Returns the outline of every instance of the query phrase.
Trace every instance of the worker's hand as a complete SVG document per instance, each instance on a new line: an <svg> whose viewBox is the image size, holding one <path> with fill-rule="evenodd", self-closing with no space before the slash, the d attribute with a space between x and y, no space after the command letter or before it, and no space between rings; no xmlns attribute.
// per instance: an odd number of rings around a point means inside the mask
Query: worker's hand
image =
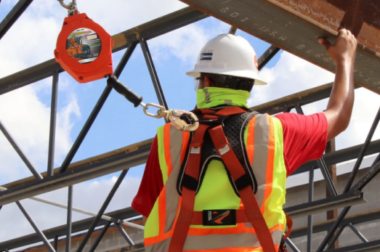
<svg viewBox="0 0 380 252"><path fill-rule="evenodd" d="M321 44L325 47L328 53L332 60L336 63L344 62L345 61L354 62L355 58L357 45L357 41L355 37L349 30L345 29L340 29L338 35L337 39L334 45L333 45L327 40L323 38L319 38L318 41Z"/></svg>

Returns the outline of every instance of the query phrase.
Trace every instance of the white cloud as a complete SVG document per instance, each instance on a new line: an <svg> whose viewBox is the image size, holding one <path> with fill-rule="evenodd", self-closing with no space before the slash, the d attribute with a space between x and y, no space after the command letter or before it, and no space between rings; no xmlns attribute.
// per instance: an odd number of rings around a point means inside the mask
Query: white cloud
<svg viewBox="0 0 380 252"><path fill-rule="evenodd" d="M0 78L53 58L56 41L67 11L61 7L57 1L42 0L33 2L2 39L0 50ZM51 77L32 85L1 96L0 101L0 118L36 168L40 171L46 170L50 108L40 100L41 95L50 96L51 88ZM112 35L187 6L179 1L166 0L160 1L143 0L128 4L124 1L118 0L104 2L88 0L80 0L78 4L79 11L87 13L89 17L100 24ZM203 44L213 35L228 30L227 25L217 21L217 25L210 29L194 24L167 34L154 40L150 41L155 58L164 59L171 56L176 57L183 61L194 62L195 58ZM66 106L59 111L56 138L56 164L60 161L71 145L70 132L74 122L80 115L80 111L75 94L70 84L75 85L72 79L67 79L61 75L59 87L59 99L67 99ZM4 137L0 135L2 155L9 169L1 169L2 176L0 182L7 182L27 176L29 172ZM5 4L15 4L14 0Z"/></svg>
<svg viewBox="0 0 380 252"><path fill-rule="evenodd" d="M259 74L268 82L268 86L254 86L252 93L252 97L249 100L249 105L251 106L263 103L289 95L298 92L312 88L320 85L328 83L333 81L334 75L313 64L295 56L287 52L282 52L279 60L273 68L264 68Z"/></svg>
<svg viewBox="0 0 380 252"><path fill-rule="evenodd" d="M57 1L46 0L34 1L2 39L0 49L0 78L4 77L53 58L53 52L56 46L56 41L67 11L61 7ZM0 119L14 139L39 172L46 171L49 132L50 106L43 103L40 96L51 94L51 77L38 83L5 94L0 96ZM80 12L86 12L89 17L101 25L112 35L187 6L179 1L166 0L158 1L144 0L132 2L119 0L107 1L79 0L78 5ZM76 96L71 86L76 84L71 79L67 79L61 76L59 87L59 100L66 99L65 106L58 111L57 118L55 157L56 165L59 165L71 146L72 142L70 135L71 129L76 121L81 115ZM191 45L195 52L205 40L203 37L206 33L203 28L196 25L188 27L191 37L184 30L167 35L170 39L159 40L152 46L153 50L161 48L183 60L188 59L194 52L186 52L186 47ZM112 178L88 182L75 185L74 190L74 206L96 212L102 203L116 179ZM2 163L0 171L0 185L31 175L29 171L2 134L0 132L0 159ZM34 232L14 203L4 206L0 213L0 242ZM24 205L40 228L44 229L65 224L66 211L55 207L48 206L28 200L23 200ZM107 211L128 207L139 186L140 179L126 178ZM42 196L66 204L67 189L61 189ZM74 220L83 219L89 217L81 214L74 214ZM16 4L12 1L3 4Z"/></svg>
<svg viewBox="0 0 380 252"><path fill-rule="evenodd" d="M28 86L0 96L0 119L10 134L38 171L46 171L47 156L50 121L50 108L45 105L39 100L35 91L32 87ZM55 155L56 163L60 162L71 146L70 132L76 117L80 117L80 112L75 95L72 93L67 102L67 105L60 110L57 115ZM29 171L16 154L14 150L5 138L1 135L0 142L0 159L3 165L0 171L0 184L31 175Z"/></svg>
<svg viewBox="0 0 380 252"><path fill-rule="evenodd" d="M228 24L214 20L214 24L213 28L207 28L202 26L198 24L192 24L182 28L173 31L163 36L158 37L154 39L150 42L152 54L155 60L160 59L164 60L174 56L179 59L183 62L194 64L202 47L206 44L208 40L217 35L228 32L229 26Z"/></svg>
<svg viewBox="0 0 380 252"><path fill-rule="evenodd" d="M90 18L101 25L112 35L142 24L167 14L179 10L188 6L179 1L167 0L154 1L150 0L129 1L117 0L103 1L85 0L81 0L77 2L79 11L82 13L86 13ZM51 0L44 0L49 1Z"/></svg>
<svg viewBox="0 0 380 252"><path fill-rule="evenodd" d="M53 58L53 52L56 46L56 41L67 13L65 9L61 7L58 1L44 0L33 2L2 39L0 50L0 78L23 69ZM187 6L179 1L165 0L160 1L142 0L133 2L118 0L104 1L82 0L77 2L79 11L86 14L93 20L101 25L111 35L118 33L149 21Z"/></svg>
<svg viewBox="0 0 380 252"><path fill-rule="evenodd" d="M108 179L104 178L96 181L91 181L74 185L73 190L74 194L73 201L73 207L78 208L92 212L97 213L108 195L118 177L113 177ZM28 222L20 211L15 203L4 205L1 210L0 219L1 226L0 231L0 242L33 233L34 231ZM28 199L20 201L39 228L43 230L66 224L67 210ZM115 194L105 213L124 208L129 207L140 183L140 179L128 177L126 177ZM57 202L67 205L67 188L65 188L38 196L38 197ZM73 212L73 221L91 217L91 216Z"/></svg>
<svg viewBox="0 0 380 252"><path fill-rule="evenodd" d="M327 71L302 59L287 52L282 52L279 60L275 66L271 68L264 68L260 73L270 84L266 86L255 86L252 92L252 98L249 99L249 105L252 106L280 98L284 96L312 88L324 84L332 82L335 75ZM355 101L351 121L348 129L337 137L337 148L340 149L349 147L354 145L363 144L367 135L374 118L380 105L379 95L364 88L360 88L355 91ZM326 109L328 100L327 99L310 104L303 107L305 114L310 114L320 112ZM380 138L380 130L377 130L373 138L374 139Z"/></svg>
<svg viewBox="0 0 380 252"><path fill-rule="evenodd" d="M63 20L67 14L66 10L61 7L57 1L42 0L33 2L2 39L0 50L0 78L53 58L53 54L56 44L56 40L61 29ZM1 96L0 101L0 118L35 166L40 171L45 169L49 127L50 108L41 102L40 95L48 95L51 91L51 77L37 83ZM185 7L186 5L178 1L167 0L159 1L144 0L131 3L122 0L104 1L82 0L78 2L79 11L87 13L89 17L100 24L112 35ZM67 99L67 105L59 111L58 118L56 152L56 160L60 160L71 146L70 132L76 117L80 116L80 111L75 94L70 87L71 79L60 78L59 93L59 99ZM1 155L5 158L8 169L1 169L1 181L13 180L30 174L13 150L0 134L1 147ZM183 53L176 53L182 48L172 41L184 42L189 40L187 34L183 30L178 33L171 34L170 39L160 40L155 48L159 47L174 51L173 55L183 55ZM194 26L188 28L195 37L192 41L200 40L204 42L199 34L205 34L202 28ZM10 6L14 5L15 1L2 3Z"/></svg>

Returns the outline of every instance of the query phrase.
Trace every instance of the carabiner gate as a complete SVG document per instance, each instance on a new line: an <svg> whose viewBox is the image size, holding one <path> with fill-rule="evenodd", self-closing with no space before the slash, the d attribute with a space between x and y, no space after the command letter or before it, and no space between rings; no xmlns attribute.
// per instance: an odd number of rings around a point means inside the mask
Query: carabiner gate
<svg viewBox="0 0 380 252"><path fill-rule="evenodd" d="M161 118L166 116L166 111L164 107L163 106L152 103L148 103L148 104L141 103L141 105L143 108L144 113L149 116L156 118ZM147 111L150 106L153 107L158 108L157 113L156 115L148 112Z"/></svg>

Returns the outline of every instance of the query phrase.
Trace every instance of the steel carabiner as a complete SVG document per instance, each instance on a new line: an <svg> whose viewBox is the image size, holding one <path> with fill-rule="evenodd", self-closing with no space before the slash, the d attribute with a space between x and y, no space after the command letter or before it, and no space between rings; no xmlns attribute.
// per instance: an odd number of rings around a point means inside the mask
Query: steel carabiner
<svg viewBox="0 0 380 252"><path fill-rule="evenodd" d="M77 13L74 12L77 12L77 7L76 0L72 0L72 2L68 4L65 4L63 1L65 0L58 0L58 1L62 7L68 10L69 17L70 16Z"/></svg>
<svg viewBox="0 0 380 252"><path fill-rule="evenodd" d="M140 104L143 108L144 113L149 116L151 117L158 118L162 118L164 117L167 122L170 122L170 124L179 130L186 131L194 131L198 128L199 124L198 118L197 117L194 113L182 110L166 110L163 106L152 103L144 104L142 101ZM180 118L184 115L189 116L193 121L193 123L189 124L185 121ZM158 108L156 114L150 113L147 111L149 107L153 107Z"/></svg>

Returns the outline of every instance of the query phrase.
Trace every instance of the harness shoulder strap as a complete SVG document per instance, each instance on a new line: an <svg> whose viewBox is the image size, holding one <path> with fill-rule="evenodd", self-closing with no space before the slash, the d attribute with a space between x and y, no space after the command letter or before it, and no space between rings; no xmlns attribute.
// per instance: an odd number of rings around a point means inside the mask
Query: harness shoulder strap
<svg viewBox="0 0 380 252"><path fill-rule="evenodd" d="M276 252L273 240L270 232L262 215L253 191L251 187L251 179L237 158L223 131L222 124L209 130L210 135L213 143L228 170L231 174L236 185L245 208L246 217L257 232L257 236L262 247L265 252ZM194 205L197 186L199 183L199 175L203 142L206 131L210 128L210 125L200 124L199 128L195 132L190 143L188 153L188 158L183 175L181 184L182 192L182 198L180 212L174 230L173 236L170 243L169 252L181 252L185 243L188 231L194 217L199 220L199 215L194 214ZM216 111L209 109L196 111L211 118L224 118L233 115L248 112L244 109L239 107L227 107Z"/></svg>
<svg viewBox="0 0 380 252"><path fill-rule="evenodd" d="M179 215L174 230L173 236L171 240L169 248L169 252L182 252L183 247L185 243L188 231L190 226L193 213L195 200L196 190L199 178L199 173L201 157L200 153L202 148L204 135L209 126L207 125L200 124L198 129L196 130L189 147L189 159L187 163L183 180L182 189L182 196L181 207Z"/></svg>
<svg viewBox="0 0 380 252"><path fill-rule="evenodd" d="M262 247L265 252L276 252L272 236L261 212L258 203L251 187L250 187L248 175L245 171L238 160L226 138L223 129L221 125L209 130L212 140L221 157L227 168L231 174L238 188L239 193L241 198L244 205L246 214L250 222L256 231L256 234Z"/></svg>

